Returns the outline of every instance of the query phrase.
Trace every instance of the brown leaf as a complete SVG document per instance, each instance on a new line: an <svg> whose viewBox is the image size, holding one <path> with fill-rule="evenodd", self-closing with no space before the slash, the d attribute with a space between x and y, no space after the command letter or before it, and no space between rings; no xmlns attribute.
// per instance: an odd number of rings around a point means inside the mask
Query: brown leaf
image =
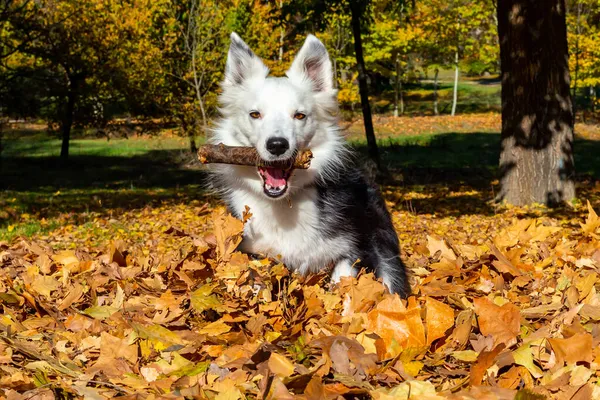
<svg viewBox="0 0 600 400"><path fill-rule="evenodd" d="M558 365L562 365L564 361L568 364L573 364L581 361L588 363L592 361L592 343L593 339L591 334L587 333L583 334L577 334L565 339L553 338L548 339L549 342L556 355Z"/></svg>
<svg viewBox="0 0 600 400"><path fill-rule="evenodd" d="M496 358L505 347L504 342L498 345L490 352L485 351L481 352L478 357L476 362L471 369L470 384L473 386L477 386L482 384L485 373L489 367L491 367L495 362Z"/></svg>
<svg viewBox="0 0 600 400"><path fill-rule="evenodd" d="M516 338L520 331L520 311L514 304L507 303L500 307L492 303L486 298L476 298L473 301L481 333L486 336L491 335L494 340L494 347L501 343L509 347L516 343Z"/></svg>

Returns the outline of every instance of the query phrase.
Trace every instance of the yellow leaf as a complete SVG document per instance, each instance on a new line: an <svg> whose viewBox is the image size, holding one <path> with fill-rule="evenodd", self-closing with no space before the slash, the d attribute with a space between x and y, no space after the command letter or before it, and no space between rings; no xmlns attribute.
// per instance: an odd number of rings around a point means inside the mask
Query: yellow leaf
<svg viewBox="0 0 600 400"><path fill-rule="evenodd" d="M450 261L456 260L456 255L454 252L447 244L443 239L438 239L431 236L427 236L427 246L429 250L431 256L433 256L439 251L441 255L440 257L445 258Z"/></svg>
<svg viewBox="0 0 600 400"><path fill-rule="evenodd" d="M533 358L532 351L530 347L531 343L523 345L513 352L513 356L516 364L520 365L526 368L530 372L532 376L536 378L540 378L543 374L542 370L535 364Z"/></svg>
<svg viewBox="0 0 600 400"><path fill-rule="evenodd" d="M294 366L292 362L288 360L285 356L280 355L276 353L272 353L268 361L268 365L270 370L275 374L282 377L287 377L291 376L294 372Z"/></svg>
<svg viewBox="0 0 600 400"><path fill-rule="evenodd" d="M206 334L210 336L217 336L230 331L232 328L221 320L219 320L205 326L197 332L201 334Z"/></svg>
<svg viewBox="0 0 600 400"><path fill-rule="evenodd" d="M214 289L215 285L207 285L202 286L190 294L190 298L192 307L197 311L200 312L211 309L218 311L220 311L224 308L220 302L216 295L212 294L212 290Z"/></svg>
<svg viewBox="0 0 600 400"><path fill-rule="evenodd" d="M175 344L182 344L184 341L177 334L162 326L156 324L152 325L144 325L136 323L131 324L140 338L147 339L158 349L163 349Z"/></svg>
<svg viewBox="0 0 600 400"><path fill-rule="evenodd" d="M272 342L281 336L281 333L279 332L270 331L264 334L265 341Z"/></svg>
<svg viewBox="0 0 600 400"><path fill-rule="evenodd" d="M588 215L585 224L580 223L583 231L585 233L595 236L595 232L600 228L600 219L592 207L588 199L587 203Z"/></svg>
<svg viewBox="0 0 600 400"><path fill-rule="evenodd" d="M108 306L92 306L83 311L86 314L94 318L99 320L103 320L109 318L113 314L120 310L114 307Z"/></svg>
<svg viewBox="0 0 600 400"><path fill-rule="evenodd" d="M56 262L71 270L75 266L79 265L79 260L76 256L74 251L70 251L66 250L52 256L52 259Z"/></svg>
<svg viewBox="0 0 600 400"><path fill-rule="evenodd" d="M478 352L471 350L465 350L463 351L455 351L451 353L451 356L458 360L466 362L472 362L476 361L479 354Z"/></svg>
<svg viewBox="0 0 600 400"><path fill-rule="evenodd" d="M390 389L379 388L379 389L370 392L371 396L376 400L398 400L417 399L423 397L431 400L436 399L442 399L443 397L436 395L435 386L431 383L427 381L421 381L413 380L404 382Z"/></svg>
<svg viewBox="0 0 600 400"><path fill-rule="evenodd" d="M217 244L217 252L220 259L228 260L239 244L241 242L244 226L243 222L235 218L229 214L226 215L220 212L216 211L213 213L214 231Z"/></svg>
<svg viewBox="0 0 600 400"><path fill-rule="evenodd" d="M43 275L36 275L31 285L33 290L43 296L50 297L52 291L57 290L60 286L60 282L52 277Z"/></svg>

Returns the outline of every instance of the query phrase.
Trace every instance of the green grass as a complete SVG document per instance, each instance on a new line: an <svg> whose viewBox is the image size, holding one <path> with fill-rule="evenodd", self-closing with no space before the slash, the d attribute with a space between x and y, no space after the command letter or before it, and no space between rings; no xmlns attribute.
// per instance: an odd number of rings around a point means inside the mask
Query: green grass
<svg viewBox="0 0 600 400"><path fill-rule="evenodd" d="M63 163L59 158L61 142L38 130L21 131L10 131L2 143L4 148L0 158L0 240L9 240L17 236L27 236L49 232L60 223L82 224L98 214L118 213L122 210L169 202L182 202L204 196L203 182L205 178L202 172L184 166L195 157L189 153L188 139L176 137L135 137L128 139L73 139L70 144L70 155L67 163Z"/></svg>
<svg viewBox="0 0 600 400"><path fill-rule="evenodd" d="M458 82L457 113L463 114L500 111L501 99L500 95L501 89L499 83L494 82L482 84L477 81L463 79ZM404 85L404 92L405 114L410 115L433 115L434 86L432 81L421 81ZM450 114L453 98L453 82L443 81L438 83L438 110L440 114ZM387 91L380 95L372 97L372 104L375 113L391 113L393 109L393 92Z"/></svg>
<svg viewBox="0 0 600 400"><path fill-rule="evenodd" d="M30 136L15 140L13 149L37 145L41 148L37 154L3 155L0 173L0 241L17 237L48 233L61 224L85 225L100 215L110 218L126 210L164 204L186 204L193 200L210 200L204 189L204 175L201 170L185 167L181 162L181 154L186 154L186 142L180 144L174 140L160 140L155 138L106 140L79 140L81 153L72 155L68 164L61 163L58 158L43 155L52 154L49 148L44 149L36 139L34 144ZM481 190L489 190L491 181L497 178L498 163L500 148L500 135L496 132L474 132L466 133L442 132L406 136L398 135L379 141L383 164L393 173L401 173L404 178L402 185L431 190L438 184L448 188L466 186ZM576 164L579 172L600 180L600 166L595 156L600 153L600 141L581 139L576 140ZM366 142L362 139L352 141L353 147L366 156ZM483 201L475 209L489 208Z"/></svg>
<svg viewBox="0 0 600 400"><path fill-rule="evenodd" d="M70 141L70 145L69 154L73 156L129 157L140 156L154 150L183 150L187 149L189 145L187 139L172 137L165 138L161 137L141 138L135 138L127 139L115 139L111 140L101 139L75 139ZM60 155L61 145L61 140L44 137L33 136L26 139L20 138L14 138L4 139L2 157L8 158L25 157L55 157Z"/></svg>
<svg viewBox="0 0 600 400"><path fill-rule="evenodd" d="M129 139L83 138L80 131L71 142L69 162L63 163L59 158L61 142L38 126L4 132L3 151L0 155L0 241L49 232L60 224L86 225L98 215L117 215L124 210L141 208L148 205L185 203L199 199L209 199L204 188L205 175L200 169L187 167L195 157L188 152L188 139L161 134L160 129L151 136L139 137L134 136ZM476 126L468 133L459 133L438 125L428 127L429 131L419 131L420 126L409 134L398 132L403 128L383 125L376 128L380 137L390 136L379 142L383 164L392 172L400 172L404 177L403 185L418 187L464 185L489 189L491 181L497 177L500 142L499 132L485 132ZM465 113L498 110L500 105L500 86L496 80L477 80L461 78L458 97L458 113ZM406 115L432 114L433 85L430 80L404 86ZM600 179L600 166L595 155L600 154L600 141L577 139L576 144L576 165L579 172ZM449 114L452 100L452 80L444 78L440 84L439 97L439 109L442 114ZM388 91L381 96L375 96L372 102L375 113L391 113L393 94ZM366 144L361 134L351 143L361 154L366 155Z"/></svg>

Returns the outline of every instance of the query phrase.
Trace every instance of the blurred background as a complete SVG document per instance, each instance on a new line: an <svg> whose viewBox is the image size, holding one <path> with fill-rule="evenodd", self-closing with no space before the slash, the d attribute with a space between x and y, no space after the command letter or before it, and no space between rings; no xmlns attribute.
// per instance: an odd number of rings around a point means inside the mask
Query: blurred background
<svg viewBox="0 0 600 400"><path fill-rule="evenodd" d="M314 33L325 43L332 59L341 110L341 126L353 146L366 153L365 131L358 84L357 37L361 38L365 75L375 134L381 150L383 166L396 175L388 196L401 208L417 212L454 213L453 208L441 208L446 193L463 191L465 203L452 203L463 212L495 212L490 200L494 198L500 148L501 108L500 64L496 2L491 0L346 1L106 0L1 0L0 13L0 239L48 231L65 219L79 224L89 220L94 212L108 213L149 205L205 198L201 174L194 162L194 154L218 114L217 99L231 32L235 30L270 67L273 75L283 75L308 33ZM580 182L594 183L600 172L594 157L600 149L598 86L600 82L600 3L595 0L567 0L567 25L571 79L579 151L575 154Z"/></svg>

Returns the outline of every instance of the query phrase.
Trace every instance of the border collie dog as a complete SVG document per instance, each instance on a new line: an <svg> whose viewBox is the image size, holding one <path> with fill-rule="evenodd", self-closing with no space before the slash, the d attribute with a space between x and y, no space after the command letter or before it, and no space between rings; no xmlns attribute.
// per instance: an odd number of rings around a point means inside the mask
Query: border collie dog
<svg viewBox="0 0 600 400"><path fill-rule="evenodd" d="M374 273L392 291L406 298L410 293L405 267L400 258L399 243L388 211L379 191L369 184L357 166L337 126L337 92L333 87L332 67L326 47L313 35L308 36L285 77L268 77L269 70L237 34L232 33L220 99L222 117L208 142L215 144L255 147L264 162L291 160L300 150L310 149L314 156L308 170L226 165L212 165L212 183L225 200L231 212L240 219L247 205L252 215L246 224L240 251L279 258L287 267L304 274L333 266L331 280L337 283L342 276L355 276L361 266Z"/></svg>

